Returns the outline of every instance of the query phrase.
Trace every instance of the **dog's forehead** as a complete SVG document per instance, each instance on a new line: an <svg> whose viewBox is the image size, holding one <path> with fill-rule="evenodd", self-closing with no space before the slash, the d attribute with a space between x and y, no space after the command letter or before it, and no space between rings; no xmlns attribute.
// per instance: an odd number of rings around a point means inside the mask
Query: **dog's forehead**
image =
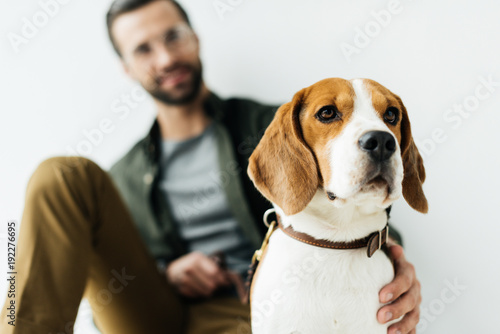
<svg viewBox="0 0 500 334"><path fill-rule="evenodd" d="M303 101L313 110L315 110L326 105L334 105L340 110L348 111L353 109L355 102L369 105L377 111L381 112L385 111L388 106L398 106L398 102L394 95L386 88L380 84L370 79L357 79L347 80L339 78L330 78L318 82L308 88Z"/></svg>
<svg viewBox="0 0 500 334"><path fill-rule="evenodd" d="M399 103L396 98L394 94L386 88L380 84L372 80L368 79L354 79L350 81L353 87L355 98L358 104L363 106L372 108L381 115L389 106L394 106L400 109Z"/></svg>
<svg viewBox="0 0 500 334"><path fill-rule="evenodd" d="M315 107L333 104L337 106L345 104L352 106L354 97L354 90L352 84L347 80L339 78L329 78L318 82L308 88L303 101L309 106L315 108Z"/></svg>

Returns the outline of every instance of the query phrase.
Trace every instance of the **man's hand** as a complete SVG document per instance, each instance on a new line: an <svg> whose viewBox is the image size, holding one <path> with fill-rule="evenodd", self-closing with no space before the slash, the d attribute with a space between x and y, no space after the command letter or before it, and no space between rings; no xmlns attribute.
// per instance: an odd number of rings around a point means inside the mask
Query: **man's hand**
<svg viewBox="0 0 500 334"><path fill-rule="evenodd" d="M212 295L214 291L223 286L227 286L231 284L226 271L222 269L210 258L200 252L192 252L177 259L169 264L166 270L167 279L178 291L181 295L193 298L204 297L208 297Z"/></svg>
<svg viewBox="0 0 500 334"><path fill-rule="evenodd" d="M399 334L416 333L416 326L419 321L420 311L419 307L421 302L420 283L416 277L414 266L410 263L406 261L402 247L391 242L389 249L391 258L394 262L395 273L395 277L393 281L381 289L379 296L380 302L385 303L392 302L380 309L377 314L377 318L380 323L385 323L393 319L397 319L404 315L402 319L388 328L388 334Z"/></svg>

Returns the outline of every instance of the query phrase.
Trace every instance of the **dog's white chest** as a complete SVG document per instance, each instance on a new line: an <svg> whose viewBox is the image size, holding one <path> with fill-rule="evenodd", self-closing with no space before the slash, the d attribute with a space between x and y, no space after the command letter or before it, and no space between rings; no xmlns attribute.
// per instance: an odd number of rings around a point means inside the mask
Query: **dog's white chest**
<svg viewBox="0 0 500 334"><path fill-rule="evenodd" d="M278 229L271 237L266 256L261 264L254 284L251 309L253 334L265 333L282 334L310 334L382 333L387 333L387 325L378 324L376 317L377 311L381 306L378 295L381 288L392 280L394 275L391 262L382 251L378 251L369 259L366 254L366 249L340 250L316 247L294 240Z"/></svg>

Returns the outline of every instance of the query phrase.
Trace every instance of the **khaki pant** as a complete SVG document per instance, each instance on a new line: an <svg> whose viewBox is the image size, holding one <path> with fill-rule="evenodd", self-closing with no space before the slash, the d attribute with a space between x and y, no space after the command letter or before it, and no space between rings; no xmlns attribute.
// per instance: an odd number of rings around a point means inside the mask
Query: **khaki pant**
<svg viewBox="0 0 500 334"><path fill-rule="evenodd" d="M72 328L82 296L89 300L97 326L104 334L142 334L171 333L243 334L250 333L249 319L249 308L233 298L213 298L202 302L187 303L182 300L159 274L154 261L142 241L125 206L106 172L87 159L60 157L44 161L37 169L28 184L24 214L20 226L16 258L16 327L8 325L7 308L11 303L8 297L0 315L0 334L68 334L73 332Z"/></svg>

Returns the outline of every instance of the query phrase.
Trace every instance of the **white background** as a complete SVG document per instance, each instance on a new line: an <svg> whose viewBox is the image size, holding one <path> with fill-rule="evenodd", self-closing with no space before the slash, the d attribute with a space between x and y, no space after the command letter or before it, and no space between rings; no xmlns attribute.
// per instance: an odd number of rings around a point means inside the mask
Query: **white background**
<svg viewBox="0 0 500 334"><path fill-rule="evenodd" d="M402 0L386 26L377 25L372 11L379 12L388 8L390 1L221 0L233 9L219 15L212 0L183 0L201 41L205 78L210 88L224 97L236 95L254 98L264 102L281 103L290 100L296 91L326 77L365 77L375 79L402 97L410 115L413 133L423 154L428 177L424 188L430 205L429 215L413 212L402 199L394 207L392 220L404 236L407 258L416 266L423 292L421 331L427 333L498 333L500 308L499 206L500 195L498 127L500 123L500 19L500 4L496 1L456 1ZM147 99L131 109L126 117L113 111L113 106L123 106L121 94L129 94L136 85L125 77L107 39L104 16L110 1L67 1L38 33L15 51L8 39L8 33L21 34L24 17L33 22L33 16L42 10L37 0L0 2L0 190L0 278L6 271L6 223L10 220L20 221L26 184L37 164L48 156L68 154L85 143L84 132L98 128L102 119L110 119L114 128L92 147L90 156L106 169L146 133L154 116L153 104ZM468 117L447 114L460 120L446 121L447 109L470 103ZM478 92L490 95L480 101L474 98L481 77L498 83L490 93L484 86ZM357 43L359 52L348 59L341 50L342 45ZM369 29L371 36L366 46L359 44L359 30ZM4 297L6 284L4 278L0 282L0 297ZM461 289L454 291L447 286L459 284ZM433 132L441 133L433 140Z"/></svg>

